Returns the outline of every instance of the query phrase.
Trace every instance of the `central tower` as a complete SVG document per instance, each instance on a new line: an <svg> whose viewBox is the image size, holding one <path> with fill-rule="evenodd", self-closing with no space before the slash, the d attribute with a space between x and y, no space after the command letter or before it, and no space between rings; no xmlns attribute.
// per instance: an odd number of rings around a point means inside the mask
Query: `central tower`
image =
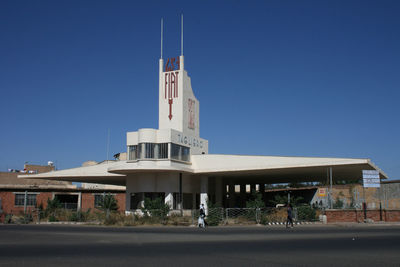
<svg viewBox="0 0 400 267"><path fill-rule="evenodd" d="M164 61L163 56L163 20L161 20L161 57L159 61L159 129L172 129L195 137L199 137L199 102L194 95L191 85L191 81L184 67L183 42L183 14L181 20L181 55L175 58L169 58Z"/></svg>
<svg viewBox="0 0 400 267"><path fill-rule="evenodd" d="M199 137L199 102L194 95L191 85L191 80L184 68L184 56L182 55L175 58L170 58L165 61L160 58L159 65L159 129L172 129L192 136Z"/></svg>

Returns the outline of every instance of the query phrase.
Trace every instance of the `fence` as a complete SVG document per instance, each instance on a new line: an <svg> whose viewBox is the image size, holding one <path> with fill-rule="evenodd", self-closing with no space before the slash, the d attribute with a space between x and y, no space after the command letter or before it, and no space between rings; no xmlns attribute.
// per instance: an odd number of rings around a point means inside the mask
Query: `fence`
<svg viewBox="0 0 400 267"><path fill-rule="evenodd" d="M227 209L219 208L209 208L208 213L206 218L209 225L219 225L223 224L226 225L239 224L243 225L260 224L274 224L276 223L281 224L286 222L287 218L287 213L286 209L282 208L225 208ZM309 207L303 208L293 208L293 219L297 222L312 222L317 221L317 211ZM192 210L192 223L196 225L199 214L199 210Z"/></svg>

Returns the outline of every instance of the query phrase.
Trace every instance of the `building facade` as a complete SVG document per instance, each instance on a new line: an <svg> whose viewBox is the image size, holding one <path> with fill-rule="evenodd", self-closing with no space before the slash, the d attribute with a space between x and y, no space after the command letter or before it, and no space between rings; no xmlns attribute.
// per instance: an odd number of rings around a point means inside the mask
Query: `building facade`
<svg viewBox="0 0 400 267"><path fill-rule="evenodd" d="M254 191L265 192L265 184L288 182L331 181L350 179L359 180L363 170L378 170L381 179L387 178L386 174L368 159L300 157L253 156L208 154L208 140L200 138L200 103L194 94L190 78L184 64L183 52L180 56L164 60L162 56L159 61L159 129L140 129L134 132L128 132L126 137L127 159L107 163L34 175L29 178L122 185L126 185L126 213L133 212L143 205L144 198L162 198L172 209L187 210L197 208L200 203L207 205L209 201L225 207L244 207L247 186ZM19 178L28 178L23 175Z"/></svg>

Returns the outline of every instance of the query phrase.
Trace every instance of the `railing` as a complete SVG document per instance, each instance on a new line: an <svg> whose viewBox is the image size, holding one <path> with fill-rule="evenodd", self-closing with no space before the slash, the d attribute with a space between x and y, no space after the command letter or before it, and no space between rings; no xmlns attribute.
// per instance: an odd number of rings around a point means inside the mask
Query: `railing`
<svg viewBox="0 0 400 267"><path fill-rule="evenodd" d="M219 208L209 208L206 219L210 225L219 225L223 224L228 225L237 224L241 225L262 224L281 224L287 222L287 210L284 208L225 208L227 209ZM301 210L294 208L293 211L293 218L295 222L310 222L317 221L317 217L313 215L303 214ZM192 220L193 224L197 225L197 220L199 216L199 210L192 210Z"/></svg>

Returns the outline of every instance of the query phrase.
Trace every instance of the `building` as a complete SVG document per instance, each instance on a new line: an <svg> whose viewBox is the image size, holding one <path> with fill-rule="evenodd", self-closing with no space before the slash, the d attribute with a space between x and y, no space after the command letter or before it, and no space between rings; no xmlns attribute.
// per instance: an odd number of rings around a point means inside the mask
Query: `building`
<svg viewBox="0 0 400 267"><path fill-rule="evenodd" d="M381 180L388 176L368 159L348 158L288 157L208 154L208 141L200 137L200 104L192 89L191 80L185 67L183 52L180 56L163 60L162 51L159 63L159 129L140 129L134 132L128 132L126 136L127 159L118 161L33 175L29 178L122 185L126 185L126 213L134 211L140 207L145 197L152 198L162 197L173 209L190 210L210 201L225 207L243 207L250 191L265 192L265 184L292 182L328 181L347 180L361 180L362 170L378 170ZM25 174L19 178L28 178Z"/></svg>
<svg viewBox="0 0 400 267"><path fill-rule="evenodd" d="M30 175L54 172L54 166L24 165L24 171L9 170L9 172L0 172L0 222L2 222L7 214L20 214L33 211L39 207L46 208L47 204L47 200L57 198L61 203L63 208L74 210L79 210L86 211L89 209L95 209L105 193L114 194L119 206L120 211L125 211L125 187L117 186L89 184L83 184L81 188L67 181L48 180L38 179L17 179L19 173L28 173L27 177L30 177Z"/></svg>

